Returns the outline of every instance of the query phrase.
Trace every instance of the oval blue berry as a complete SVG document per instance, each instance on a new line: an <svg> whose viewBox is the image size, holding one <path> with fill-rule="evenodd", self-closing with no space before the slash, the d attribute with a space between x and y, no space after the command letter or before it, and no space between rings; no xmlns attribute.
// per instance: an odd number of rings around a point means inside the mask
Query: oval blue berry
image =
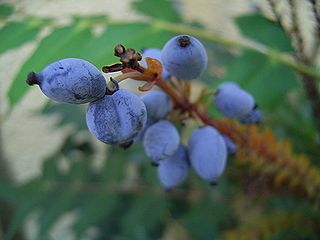
<svg viewBox="0 0 320 240"><path fill-rule="evenodd" d="M166 120L160 120L154 124L149 127L146 131L143 138L143 143L145 152L147 156L151 159L154 164L156 164L161 160L172 156L177 150L179 146L180 139L178 131L174 125L170 122Z"/></svg>
<svg viewBox="0 0 320 240"><path fill-rule="evenodd" d="M228 136L224 135L222 135L226 145L227 149L228 155L233 155L235 154L237 150L237 146Z"/></svg>
<svg viewBox="0 0 320 240"><path fill-rule="evenodd" d="M141 99L144 103L146 107L147 111L147 122L144 129L142 130L134 140L135 142L142 141L146 130L148 128L159 120L165 118L172 109L172 103L170 98L167 94L162 91L149 91L141 96Z"/></svg>
<svg viewBox="0 0 320 240"><path fill-rule="evenodd" d="M159 180L167 191L178 185L182 183L185 179L188 173L189 167L188 155L186 150L184 146L180 145L177 151L174 155L167 159L162 160L157 170Z"/></svg>
<svg viewBox="0 0 320 240"><path fill-rule="evenodd" d="M195 171L199 176L212 184L216 183L219 176L221 176L224 170L226 164L227 156L227 151L225 143L223 138L218 131L214 128L210 126L206 126L201 128L196 129L193 131L189 140L189 158L192 166Z"/></svg>
<svg viewBox="0 0 320 240"><path fill-rule="evenodd" d="M189 35L178 35L169 40L165 45L162 50L161 57L164 67L168 70L170 74L178 78L178 79L189 80L194 79L200 76L205 70L207 66L208 58L206 51L204 47L200 41L194 37Z"/></svg>
<svg viewBox="0 0 320 240"><path fill-rule="evenodd" d="M219 112L226 117L231 118L236 118L244 115L251 111L254 107L255 103L254 99L251 94L242 89L235 84L228 82L227 83L221 84L216 92L214 96L214 102Z"/></svg>
<svg viewBox="0 0 320 240"><path fill-rule="evenodd" d="M245 124L259 124L262 120L262 115L261 111L257 108L255 108L249 112L248 113L244 115L239 117L238 120L240 123Z"/></svg>
<svg viewBox="0 0 320 240"><path fill-rule="evenodd" d="M91 102L99 99L103 97L106 91L106 82L101 72L92 64L82 59L74 58L66 58L52 63L44 68L41 72L37 74L33 72L29 74L27 82L29 85L38 84L45 95L50 98L58 102L78 104Z"/></svg>
<svg viewBox="0 0 320 240"><path fill-rule="evenodd" d="M144 127L146 123L147 117L146 109L144 104L139 97L132 92L124 89L120 89L111 95L105 95L103 98L89 104L86 115L86 120L89 131L99 140L107 144L126 144L134 139Z"/></svg>

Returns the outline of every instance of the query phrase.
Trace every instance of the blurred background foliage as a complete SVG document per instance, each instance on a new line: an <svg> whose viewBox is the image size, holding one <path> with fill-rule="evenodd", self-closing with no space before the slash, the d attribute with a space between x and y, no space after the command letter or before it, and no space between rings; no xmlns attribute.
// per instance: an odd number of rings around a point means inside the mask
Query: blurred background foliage
<svg viewBox="0 0 320 240"><path fill-rule="evenodd" d="M172 23L200 32L214 32L223 37L248 44L268 47L276 53L295 54L291 37L271 17L267 2L243 1L226 1L242 11L223 14L227 10L225 1L199 1L198 5L212 14L201 19L191 18L188 11L194 7L192 1L135 0L131 1L93 1L89 4L97 9L101 3L114 10L92 14L88 8L85 15L80 8L82 2L70 1L65 7L76 8L62 16L48 14L49 10L59 12L59 4L52 1L42 1L41 6L48 8L45 16L36 11L28 13L28 1L0 2L1 130L0 186L0 239L164 239L320 239L319 199L310 202L302 194L283 191L269 186L263 175L247 176L243 168L249 167L236 165L235 157L229 159L227 169L218 186L213 188L190 172L187 182L170 193L164 192L158 181L155 169L151 167L139 144L125 150L115 147L110 147L98 142L88 133L85 123L85 106L59 104L45 99L37 89L28 87L25 83L26 74L31 71L39 71L48 64L60 58L75 57L86 59L100 68L117 60L113 55L113 46L120 43L138 50L145 48L161 48L168 39L177 34L168 26ZM221 82L227 80L236 81L244 88L253 94L264 114L264 126L270 127L279 139L287 139L292 143L295 152L305 154L316 170L319 165L319 135L316 130L311 108L300 81L300 76L289 66L281 63L269 53L267 55L253 49L231 48L223 41L211 41L207 38L203 38L209 57L208 69L201 79L194 83L195 87L204 86L214 89ZM216 20L214 13L221 16L215 26L207 23ZM226 23L225 32L214 27ZM219 117L214 109L210 109L212 116ZM301 5L299 11L307 11ZM29 5L38 6L31 0ZM309 20L299 19L305 24ZM127 82L128 87L137 88ZM309 4L313 1L300 1Z"/></svg>

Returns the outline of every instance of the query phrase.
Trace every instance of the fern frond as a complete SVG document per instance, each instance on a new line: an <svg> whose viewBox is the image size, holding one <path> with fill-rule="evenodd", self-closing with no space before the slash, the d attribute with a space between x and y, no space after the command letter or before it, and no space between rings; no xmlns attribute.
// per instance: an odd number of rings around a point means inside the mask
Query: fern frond
<svg viewBox="0 0 320 240"><path fill-rule="evenodd" d="M243 126L233 121L227 122L220 121L215 125L219 130L233 139L238 146L238 151L236 157L236 163L240 166L245 166L250 173L256 176L264 176L268 179L268 183L273 190L286 190L290 193L296 194L301 193L318 205L320 204L320 169L310 164L310 162L304 154L295 154L293 150L292 145L288 140L278 140L273 132L268 128L259 129L257 126Z"/></svg>
<svg viewBox="0 0 320 240"><path fill-rule="evenodd" d="M286 237L290 237L290 239L299 239L298 234L308 235L312 234L316 235L316 225L310 221L306 221L306 219L298 213L276 212L272 213L264 216L262 216L258 222L257 220L255 225L251 225L247 224L241 225L236 229L230 230L225 232L223 239L231 240L235 239L239 240L250 239L271 239L277 235L285 234Z"/></svg>
<svg viewBox="0 0 320 240"><path fill-rule="evenodd" d="M291 38L293 48L294 47L296 56L299 61L306 62L313 62L316 57L318 53L319 37L319 27L320 20L316 1L312 0L267 0L270 9L272 14L272 17Z"/></svg>

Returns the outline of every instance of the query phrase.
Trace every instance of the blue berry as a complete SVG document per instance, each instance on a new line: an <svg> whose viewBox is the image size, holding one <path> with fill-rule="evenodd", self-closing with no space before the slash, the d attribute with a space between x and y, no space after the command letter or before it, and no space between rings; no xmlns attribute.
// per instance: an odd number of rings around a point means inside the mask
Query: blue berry
<svg viewBox="0 0 320 240"><path fill-rule="evenodd" d="M214 102L216 106L218 111L223 115L230 118L237 118L242 116L250 112L253 108L255 104L254 98L247 92L235 84L228 82L227 83L221 84L216 92L214 96Z"/></svg>
<svg viewBox="0 0 320 240"><path fill-rule="evenodd" d="M86 119L89 130L97 139L107 144L113 144L128 145L138 134L145 126L147 118L146 107L139 97L132 92L124 89L120 89L111 95L106 95L101 99L94 102L90 103L86 114Z"/></svg>
<svg viewBox="0 0 320 240"><path fill-rule="evenodd" d="M151 121L148 117L148 112L147 114L147 119L146 123L144 127L133 140L134 140L135 143L143 141L143 138L147 129L152 125L155 124L156 121L152 120L151 118Z"/></svg>
<svg viewBox="0 0 320 240"><path fill-rule="evenodd" d="M141 96L141 99L144 103L146 107L147 111L147 122L144 128L138 135L134 140L135 142L142 141L146 130L149 127L155 123L159 120L165 118L172 109L172 103L168 95L166 94L162 91L150 91Z"/></svg>
<svg viewBox="0 0 320 240"><path fill-rule="evenodd" d="M224 135L222 135L226 145L227 149L228 155L233 155L235 154L237 150L237 146L228 136Z"/></svg>
<svg viewBox="0 0 320 240"><path fill-rule="evenodd" d="M145 59L147 57L156 59L161 62L162 66L162 78L163 80L168 79L170 75L168 71L165 68L162 62L161 57L161 51L160 49L152 48L147 48L149 49L145 49L142 53L142 56L143 58L141 62L144 67L148 67L147 66Z"/></svg>
<svg viewBox="0 0 320 240"><path fill-rule="evenodd" d="M162 91L150 91L141 96L141 100L143 101L146 106L149 121L156 121L158 120L166 117L168 113L172 110L172 103L170 98L167 94Z"/></svg>
<svg viewBox="0 0 320 240"><path fill-rule="evenodd" d="M194 79L200 76L205 70L207 66L208 58L206 51L204 47L201 42L192 36L186 35L178 35L169 40L162 49L161 58L165 68L169 71L169 73L179 79L188 80Z"/></svg>
<svg viewBox="0 0 320 240"><path fill-rule="evenodd" d="M256 107L255 108L251 110L251 111L244 115L239 117L238 120L240 123L245 124L259 124L262 120L262 114L260 110Z"/></svg>
<svg viewBox="0 0 320 240"><path fill-rule="evenodd" d="M101 72L92 64L82 59L72 58L66 58L52 63L44 68L41 72L37 74L32 71L28 76L27 82L29 85L38 84L45 95L50 98L58 102L78 104L87 103L100 99L105 95L106 89L106 82Z"/></svg>
<svg viewBox="0 0 320 240"><path fill-rule="evenodd" d="M166 120L161 120L150 126L148 129L147 129L143 138L143 143L145 152L148 157L151 158L153 164L156 165L160 162L159 161L170 157L176 152L179 146L180 139L179 134L175 126L170 122Z"/></svg>
<svg viewBox="0 0 320 240"><path fill-rule="evenodd" d="M188 173L189 167L188 155L186 150L184 146L180 145L177 151L174 155L167 159L162 160L157 170L158 176L160 181L166 190L169 190L178 185L182 183L185 179Z"/></svg>
<svg viewBox="0 0 320 240"><path fill-rule="evenodd" d="M195 171L199 176L212 184L216 184L218 177L222 175L226 164L227 156L227 152L226 145L223 138L218 131L214 128L210 126L204 126L206 127L198 128L193 131L189 140L189 158L192 166Z"/></svg>

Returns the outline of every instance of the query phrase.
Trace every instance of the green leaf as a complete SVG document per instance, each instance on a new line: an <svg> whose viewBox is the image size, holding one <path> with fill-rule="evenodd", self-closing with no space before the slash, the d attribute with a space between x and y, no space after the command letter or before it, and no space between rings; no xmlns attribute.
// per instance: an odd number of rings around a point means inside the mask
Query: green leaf
<svg viewBox="0 0 320 240"><path fill-rule="evenodd" d="M124 167L128 160L129 161L130 161L128 151L124 151L123 149L119 149L118 147L113 147L109 149L108 154L108 158L102 170L102 180L110 183L119 182L125 178L124 174L125 170Z"/></svg>
<svg viewBox="0 0 320 240"><path fill-rule="evenodd" d="M111 205L111 206L107 211L103 219L96 224L96 226L99 230L99 233L96 239L120 239L122 238L118 238L120 233L120 225L122 221L123 215L127 213L129 205L129 203L131 200L131 196L129 195L123 195L123 196L118 194L113 196L114 193L111 193L111 197L116 197L116 204ZM107 201L106 204L107 204L111 201ZM113 202L112 199L111 202ZM110 196L110 191L109 194Z"/></svg>
<svg viewBox="0 0 320 240"><path fill-rule="evenodd" d="M87 127L85 121L84 122L85 116L85 111L82 106L79 105L63 104L52 102L50 101L45 107L42 112L43 114L52 115L58 115L60 116L60 120L58 124L56 125L60 126L64 126L68 124L71 124L79 130L83 129L87 129Z"/></svg>
<svg viewBox="0 0 320 240"><path fill-rule="evenodd" d="M4 240L11 240L14 236L18 229L23 223L28 216L36 209L37 209L46 196L46 192L43 189L43 185L39 179L36 179L29 182L20 188L19 189L20 196L19 197L19 202L13 216L7 231L4 235Z"/></svg>
<svg viewBox="0 0 320 240"><path fill-rule="evenodd" d="M7 201L11 203L16 203L19 199L19 189L13 183L1 181L0 184L0 199L3 200Z"/></svg>
<svg viewBox="0 0 320 240"><path fill-rule="evenodd" d="M0 37L1 41L0 50L0 54L4 53L5 52L10 49L18 47L25 43L35 39L35 38L38 34L41 28L42 27L38 24L32 24L31 22L25 21L23 22L10 22L1 29L0 30Z"/></svg>
<svg viewBox="0 0 320 240"><path fill-rule="evenodd" d="M175 6L174 7L174 2L169 0L160 0L162 1L156 0L140 0L133 2L133 5L137 11L141 12L141 13L154 18L158 19L162 19L168 21L177 22L181 22L181 18Z"/></svg>
<svg viewBox="0 0 320 240"><path fill-rule="evenodd" d="M121 226L124 236L129 237L136 240L143 239L156 239L160 237L156 234L159 234L159 228L165 224L161 221L168 207L168 202L165 198L161 198L158 196L152 195L147 193L141 196L137 196L132 200L128 210L121 222Z"/></svg>
<svg viewBox="0 0 320 240"><path fill-rule="evenodd" d="M69 43L71 46L70 42L79 47L76 43L81 43L85 38L86 40L91 33L87 30L79 30L74 27L66 27L57 29L40 43L40 45L29 59L25 63L20 70L16 76L12 84L8 94L11 106L15 105L21 98L26 92L29 88L25 81L27 74L32 71L39 71L51 62L55 61L64 56L66 57L70 56L67 52L63 52L63 48Z"/></svg>
<svg viewBox="0 0 320 240"><path fill-rule="evenodd" d="M96 192L93 197L89 190L81 199L80 207L78 212L79 216L74 226L75 231L77 239L80 239L87 229L93 226L97 225L105 219L110 218L113 211L117 206L120 203L118 195L108 193L105 188L100 190Z"/></svg>
<svg viewBox="0 0 320 240"><path fill-rule="evenodd" d="M64 186L59 186L52 191L48 197L43 203L43 207L39 217L39 233L40 239L46 236L52 227L58 220L61 216L67 212L67 211L76 207L76 203L79 195L79 189L72 185L68 185Z"/></svg>
<svg viewBox="0 0 320 240"><path fill-rule="evenodd" d="M6 18L7 17L11 15L14 11L14 7L12 5L6 4L1 4L0 7L0 19Z"/></svg>
<svg viewBox="0 0 320 240"><path fill-rule="evenodd" d="M42 176L42 180L45 181L56 181L62 177L62 174L59 169L58 164L59 157L59 153L57 153L55 154L44 161L42 165L42 172L41 170Z"/></svg>
<svg viewBox="0 0 320 240"><path fill-rule="evenodd" d="M297 80L292 70L285 66L272 62L262 54L251 51L244 51L243 54L227 67L227 72L223 80L228 81L233 81L237 82L254 96L257 103L263 109L273 109L279 102L283 101L288 91L293 88L298 86Z"/></svg>
<svg viewBox="0 0 320 240"><path fill-rule="evenodd" d="M224 226L231 225L233 220L231 214L231 209L225 201L213 201L213 199L208 198L196 202L189 207L189 211L187 211L181 220L181 222L184 226L189 231L191 239L201 239L205 240L218 239L218 234L223 231Z"/></svg>
<svg viewBox="0 0 320 240"><path fill-rule="evenodd" d="M90 159L84 156L80 156L82 157L78 157L77 161L72 162L68 176L70 181L78 182L80 180L83 182L85 182L89 180L90 178ZM72 158L72 155L71 156Z"/></svg>
<svg viewBox="0 0 320 240"><path fill-rule="evenodd" d="M313 120L311 107L303 92L299 89L294 89L296 90L290 92L289 97L283 102L273 111L269 114L269 118L268 125L272 126L272 128L279 138L289 138L293 144L296 151L309 155L309 160L314 162L314 163L318 164L318 157L320 153L319 149L319 145L317 139L317 133L314 121Z"/></svg>
<svg viewBox="0 0 320 240"><path fill-rule="evenodd" d="M259 14L255 14L251 15L246 15L235 18L236 23L240 30L243 35L254 40L264 44L272 48L282 51L292 51L291 43L290 39L284 32L279 25L272 21Z"/></svg>
<svg viewBox="0 0 320 240"><path fill-rule="evenodd" d="M225 69L225 67L235 59L234 55L230 53L229 49L226 49L226 48L219 45L208 42L202 42L204 44L208 55L208 63L207 68L204 73L200 78L202 83L203 82L204 82L210 86L216 81L220 79L222 73Z"/></svg>

